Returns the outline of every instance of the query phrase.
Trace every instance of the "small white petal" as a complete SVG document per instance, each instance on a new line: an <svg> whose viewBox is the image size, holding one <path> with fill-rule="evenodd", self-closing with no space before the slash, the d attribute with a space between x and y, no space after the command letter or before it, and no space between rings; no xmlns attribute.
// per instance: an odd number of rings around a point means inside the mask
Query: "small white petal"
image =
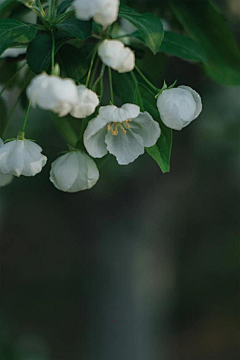
<svg viewBox="0 0 240 360"><path fill-rule="evenodd" d="M106 119L107 123L110 122L122 122L128 119L132 119L137 117L140 113L140 107L134 104L125 104L120 108L119 108L114 105L105 106L100 108L99 111L99 116L102 118Z"/></svg>
<svg viewBox="0 0 240 360"><path fill-rule="evenodd" d="M107 133L107 128L105 125L105 127L101 129L96 133L90 136L88 136L90 128L87 128L84 134L84 144L88 152L91 156L96 158L100 158L107 154L107 150L105 141L105 137Z"/></svg>
<svg viewBox="0 0 240 360"><path fill-rule="evenodd" d="M143 140L141 136L137 134L130 130L129 129L125 135L120 129L117 136L112 135L109 131L105 138L105 141L107 145L107 150L116 157L117 160L120 165L127 165L135 160L140 155L144 153L144 149Z"/></svg>
<svg viewBox="0 0 240 360"><path fill-rule="evenodd" d="M196 119L198 117L202 110L202 103L200 95L194 90L190 87L186 86L179 86L179 88L182 88L188 90L192 95L195 101L196 105L196 110L194 115L194 119Z"/></svg>
<svg viewBox="0 0 240 360"><path fill-rule="evenodd" d="M91 90L90 90L83 85L79 85L78 87L77 85L78 97L78 101L76 105L72 108L71 114L73 117L80 118L84 118L91 115L95 112L96 107L99 105L99 99L96 93Z"/></svg>
<svg viewBox="0 0 240 360"><path fill-rule="evenodd" d="M0 187L3 187L11 183L14 177L11 175L5 175L0 173Z"/></svg>
<svg viewBox="0 0 240 360"><path fill-rule="evenodd" d="M13 57L13 58L26 53L27 48L10 48L6 49L1 55L0 58Z"/></svg>
<svg viewBox="0 0 240 360"><path fill-rule="evenodd" d="M155 145L155 144L160 136L161 131L158 122L154 121L152 117L148 112L143 112L145 113L140 113L140 115L131 122L129 123L131 130L141 136L143 140L143 143L144 147L149 147Z"/></svg>
<svg viewBox="0 0 240 360"><path fill-rule="evenodd" d="M127 47L125 47L123 43L121 41L117 40L104 40L98 49L98 54L101 59L103 63L120 73L123 73L128 72L133 70L135 66L135 55L131 49Z"/></svg>

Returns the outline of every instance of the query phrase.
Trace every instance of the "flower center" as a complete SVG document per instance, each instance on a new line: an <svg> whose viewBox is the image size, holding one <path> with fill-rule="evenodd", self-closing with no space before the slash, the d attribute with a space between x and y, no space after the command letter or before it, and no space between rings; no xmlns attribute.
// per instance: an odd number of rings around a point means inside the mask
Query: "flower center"
<svg viewBox="0 0 240 360"><path fill-rule="evenodd" d="M112 135L117 136L118 134L118 128L120 128L125 135L127 133L126 129L130 129L130 124L128 123L132 121L132 119L128 119L123 122L125 123L117 122L112 122L107 125L107 130L110 131L111 131Z"/></svg>

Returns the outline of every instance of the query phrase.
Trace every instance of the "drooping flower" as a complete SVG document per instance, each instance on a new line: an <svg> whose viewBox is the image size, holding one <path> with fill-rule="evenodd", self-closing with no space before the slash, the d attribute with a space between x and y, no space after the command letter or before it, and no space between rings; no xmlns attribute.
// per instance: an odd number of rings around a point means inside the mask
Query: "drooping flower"
<svg viewBox="0 0 240 360"><path fill-rule="evenodd" d="M90 20L93 16L93 20L98 23L105 27L112 24L117 20L119 8L120 0L74 0L73 5L74 10L75 8L76 17L81 20Z"/></svg>
<svg viewBox="0 0 240 360"><path fill-rule="evenodd" d="M135 66L135 55L133 51L129 48L124 46L124 45L121 41L117 40L104 40L98 49L98 54L101 59L103 63L120 73L123 73L128 72L133 70Z"/></svg>
<svg viewBox="0 0 240 360"><path fill-rule="evenodd" d="M50 180L54 185L58 189L62 191L71 193L92 188L95 185L99 178L99 172L97 167L94 161L85 153L79 150L73 150L61 156L55 160L52 164L50 175Z"/></svg>
<svg viewBox="0 0 240 360"><path fill-rule="evenodd" d="M139 106L132 104L125 104L120 108L112 105L101 107L98 116L89 122L84 134L84 144L88 152L92 157L99 158L103 157L108 152L114 155L120 165L126 165L132 162L140 155L144 153L144 148L152 146L156 143L161 133L159 125L151 116L148 112L140 112Z"/></svg>
<svg viewBox="0 0 240 360"><path fill-rule="evenodd" d="M0 187L6 186L7 185L12 182L13 178L13 176L11 175L5 175L0 173ZM2 139L0 137L0 149L4 144L4 143Z"/></svg>
<svg viewBox="0 0 240 360"><path fill-rule="evenodd" d="M159 96L157 100L157 104L160 115L163 122L168 127L176 130L180 130L190 124L190 122L198 117L202 110L202 104L200 95L196 91L191 88L187 86L180 86L177 88L167 89L162 92Z"/></svg>
<svg viewBox="0 0 240 360"><path fill-rule="evenodd" d="M27 95L31 103L32 107L38 106L43 109L52 111L58 114L60 117L65 116L72 111L73 107L77 104L78 100L78 96L77 87L73 80L68 78L64 79L54 75L49 75L44 73L35 77L34 77L27 89Z"/></svg>
<svg viewBox="0 0 240 360"><path fill-rule="evenodd" d="M34 176L41 171L43 166L47 163L47 157L41 154L42 148L38 145L30 140L22 139L18 139L5 143L0 149L0 173L6 175L13 175L19 177L20 175L29 176Z"/></svg>
<svg viewBox="0 0 240 360"><path fill-rule="evenodd" d="M79 85L78 87L77 85L78 97L78 101L76 105L73 108L70 113L73 117L80 118L84 118L94 113L96 108L99 104L99 99L96 93L91 90L90 90L83 85Z"/></svg>

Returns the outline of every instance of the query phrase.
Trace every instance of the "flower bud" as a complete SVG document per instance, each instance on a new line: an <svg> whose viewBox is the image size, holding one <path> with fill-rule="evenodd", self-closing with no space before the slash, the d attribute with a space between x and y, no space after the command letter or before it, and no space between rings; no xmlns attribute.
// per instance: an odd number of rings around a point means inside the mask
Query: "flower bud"
<svg viewBox="0 0 240 360"><path fill-rule="evenodd" d="M96 108L99 104L99 100L97 94L91 90L90 90L83 85L79 85L78 87L77 85L78 97L78 101L76 105L73 108L70 114L74 117L77 118L84 118L94 113Z"/></svg>
<svg viewBox="0 0 240 360"><path fill-rule="evenodd" d="M47 110L51 110L56 113L61 117L67 115L78 102L78 98L77 87L73 80L69 79L64 79L54 75L50 76L44 73L43 74L36 76L31 82L27 90L27 95L33 107L38 106L43 109Z"/></svg>
<svg viewBox="0 0 240 360"><path fill-rule="evenodd" d="M51 168L50 175L50 180L54 185L58 189L62 191L71 193L80 191L92 188L95 185L99 178L99 172L97 167L94 161L85 153L79 150L75 150L67 153L61 156L54 161Z"/></svg>
<svg viewBox="0 0 240 360"><path fill-rule="evenodd" d="M5 175L0 173L0 187L6 186L7 185L12 182L13 178L13 176L11 175ZM4 143L2 139L0 137L0 149L4 144Z"/></svg>
<svg viewBox="0 0 240 360"><path fill-rule="evenodd" d="M111 24L117 20L119 8L120 0L76 0L72 3L76 13L76 17L81 20L89 20L93 17L94 21L100 24L105 27Z"/></svg>
<svg viewBox="0 0 240 360"><path fill-rule="evenodd" d="M163 122L167 127L177 130L181 130L182 128L187 126L192 121L198 117L202 110L202 104L200 95L195 91L191 88L187 86L180 86L177 88L167 89L162 92L159 96L157 100L157 104L160 115Z"/></svg>
<svg viewBox="0 0 240 360"><path fill-rule="evenodd" d="M42 148L38 145L32 141L23 139L23 140L17 139L6 143L0 148L0 173L6 175L13 175L19 177L20 175L29 176L34 176L41 171L43 166L47 163L47 157L41 154Z"/></svg>
<svg viewBox="0 0 240 360"><path fill-rule="evenodd" d="M101 59L103 63L120 73L123 73L128 72L133 70L135 66L135 55L133 51L129 48L124 46L124 45L121 41L115 40L104 40L102 44L100 45L98 50L98 54Z"/></svg>

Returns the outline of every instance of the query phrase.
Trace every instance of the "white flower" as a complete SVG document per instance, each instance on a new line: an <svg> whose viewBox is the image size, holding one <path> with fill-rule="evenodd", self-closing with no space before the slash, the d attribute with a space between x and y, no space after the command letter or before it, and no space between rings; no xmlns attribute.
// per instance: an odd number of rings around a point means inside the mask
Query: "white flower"
<svg viewBox="0 0 240 360"><path fill-rule="evenodd" d="M76 192L92 188L95 185L99 178L99 172L97 167L94 161L85 153L79 150L75 150L67 153L61 156L55 160L52 164L50 175L50 180L54 185L58 189L65 192Z"/></svg>
<svg viewBox="0 0 240 360"><path fill-rule="evenodd" d="M78 87L77 85L78 97L78 101L76 105L72 109L70 114L74 117L79 118L84 118L94 113L96 108L99 104L99 99L96 93L90 90L83 85L79 85Z"/></svg>
<svg viewBox="0 0 240 360"><path fill-rule="evenodd" d="M101 59L103 63L120 73L123 73L128 72L133 70L135 66L135 55L133 51L129 48L124 46L124 45L121 41L115 40L104 40L102 44L99 46L98 50L98 54Z"/></svg>
<svg viewBox="0 0 240 360"><path fill-rule="evenodd" d="M47 110L51 110L56 113L61 117L67 115L78 102L78 98L77 87L73 80L69 79L64 79L54 75L49 76L45 72L43 74L36 76L31 82L27 89L27 95L33 107L37 105L41 108Z"/></svg>
<svg viewBox="0 0 240 360"><path fill-rule="evenodd" d="M120 0L76 0L72 3L76 13L76 17L81 20L90 20L93 16L93 20L98 23L105 27L112 24L117 20L119 8Z"/></svg>
<svg viewBox="0 0 240 360"><path fill-rule="evenodd" d="M202 110L202 104L200 95L195 91L191 88L187 86L179 86L178 88L174 88L165 90L159 95L157 102L158 109L162 120L165 125L172 129L179 130L188 125L192 121L198 117Z"/></svg>
<svg viewBox="0 0 240 360"><path fill-rule="evenodd" d="M0 173L0 187L6 186L7 185L13 180L13 176L11 175L5 175ZM0 149L4 144L4 143L2 139L0 137Z"/></svg>
<svg viewBox="0 0 240 360"><path fill-rule="evenodd" d="M90 121L84 133L84 143L88 152L92 157L99 158L103 157L108 152L114 155L120 165L126 165L132 162L140 155L144 153L144 148L152 146L156 143L160 135L160 128L158 123L154 121L150 114L146 112L142 113L137 105L131 104L124 104L121 108L111 105L100 108L98 116Z"/></svg>
<svg viewBox="0 0 240 360"><path fill-rule="evenodd" d="M47 160L46 156L41 154L42 148L35 143L29 140L20 140L16 139L16 140L5 143L0 149L0 173L7 175L14 175L18 177L21 175L28 176L34 176L41 171Z"/></svg>
<svg viewBox="0 0 240 360"><path fill-rule="evenodd" d="M26 47L24 48L9 48L4 51L1 55L0 58L13 57L13 58L26 53L27 48Z"/></svg>

